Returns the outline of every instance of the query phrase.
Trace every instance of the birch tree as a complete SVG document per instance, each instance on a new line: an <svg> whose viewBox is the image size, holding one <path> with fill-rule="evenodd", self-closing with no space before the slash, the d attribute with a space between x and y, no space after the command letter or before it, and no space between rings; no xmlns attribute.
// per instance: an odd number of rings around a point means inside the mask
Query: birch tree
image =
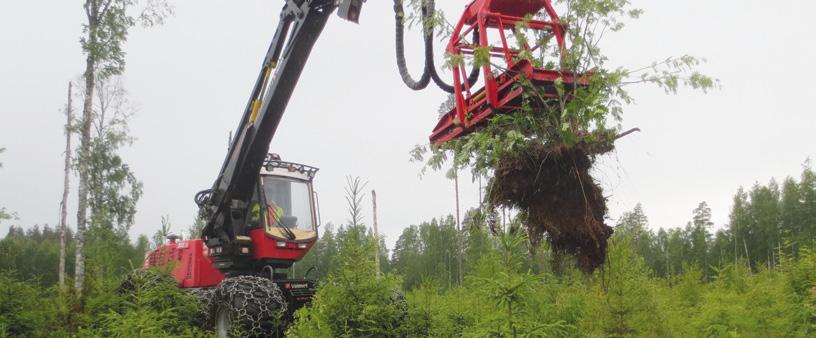
<svg viewBox="0 0 816 338"><path fill-rule="evenodd" d="M83 31L80 42L86 61L83 75L84 87L84 98L82 114L79 127L80 143L77 156L77 168L79 173L75 281L74 287L81 290L84 281L85 263L84 251L88 206L89 155L91 148L91 131L94 93L98 80L103 80L115 75L122 74L125 68L125 57L124 44L127 39L129 30L138 24L147 27L163 24L165 18L172 14L172 9L164 0L85 0L83 6L87 21L83 25Z"/></svg>
<svg viewBox="0 0 816 338"><path fill-rule="evenodd" d="M66 243L67 219L67 203L69 192L70 182L71 150L71 143L72 103L72 83L69 81L68 96L68 100L65 111L67 121L65 126L66 142L64 165L64 175L63 196L60 204L61 214L59 227L60 239L59 265L58 272L58 278L60 287L64 286L65 278Z"/></svg>
<svg viewBox="0 0 816 338"><path fill-rule="evenodd" d="M100 274L108 274L128 265L129 256L121 252L115 251L118 246L125 246L129 244L128 232L134 221L137 203L142 194L142 184L120 153L122 148L131 145L134 139L130 134L129 122L137 109L130 101L119 77L111 77L97 80L91 119L90 145L84 163L78 163L74 166L85 170L87 174L85 185L87 196L85 209L87 213L83 242L84 266L94 266L87 270ZM85 97L81 87L79 97ZM83 277L90 278L86 272Z"/></svg>
<svg viewBox="0 0 816 338"><path fill-rule="evenodd" d="M131 145L134 139L130 134L129 121L137 110L130 102L119 78L112 78L99 82L92 124L92 138L89 156L88 191L88 206L91 213L91 224L110 231L120 238L127 238L128 232L134 221L136 205L142 193L142 185L128 165L119 154L121 148Z"/></svg>

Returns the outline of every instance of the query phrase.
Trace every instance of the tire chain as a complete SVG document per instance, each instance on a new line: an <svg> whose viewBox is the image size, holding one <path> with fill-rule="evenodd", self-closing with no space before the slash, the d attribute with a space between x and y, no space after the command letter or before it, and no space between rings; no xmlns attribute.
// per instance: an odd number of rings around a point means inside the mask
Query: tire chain
<svg viewBox="0 0 816 338"><path fill-rule="evenodd" d="M206 329L212 318L213 314L211 310L216 287L210 287L208 288L193 288L185 289L186 292L196 298L198 302L198 315L195 324L205 329Z"/></svg>
<svg viewBox="0 0 816 338"><path fill-rule="evenodd" d="M213 292L211 308L209 316L213 317L220 306L228 306L232 322L239 326L242 336L257 337L269 336L282 331L285 323L287 304L283 294L278 286L269 279L253 276L240 276L225 279Z"/></svg>

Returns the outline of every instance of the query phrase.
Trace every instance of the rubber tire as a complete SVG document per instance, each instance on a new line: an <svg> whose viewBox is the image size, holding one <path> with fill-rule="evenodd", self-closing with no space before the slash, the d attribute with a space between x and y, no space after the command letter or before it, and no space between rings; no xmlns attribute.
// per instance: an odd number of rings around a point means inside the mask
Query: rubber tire
<svg viewBox="0 0 816 338"><path fill-rule="evenodd" d="M206 288L192 288L184 289L187 293L195 297L198 303L198 314L194 322L194 324L203 329L210 329L211 318L212 314L210 310L212 307L213 298L215 290L215 287L210 287Z"/></svg>
<svg viewBox="0 0 816 338"><path fill-rule="evenodd" d="M212 314L210 322L218 337L230 337L234 336L247 337L282 337L286 327L285 317L287 305L281 291L277 285L268 279L254 276L240 276L226 279L214 290L210 312Z"/></svg>

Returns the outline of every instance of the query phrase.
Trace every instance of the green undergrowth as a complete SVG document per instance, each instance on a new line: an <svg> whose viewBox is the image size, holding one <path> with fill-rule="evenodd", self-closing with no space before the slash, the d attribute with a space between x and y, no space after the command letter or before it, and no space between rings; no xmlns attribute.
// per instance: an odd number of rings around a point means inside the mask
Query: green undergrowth
<svg viewBox="0 0 816 338"><path fill-rule="evenodd" d="M392 298L400 280L398 276L387 274L378 275L373 268L372 248L358 247L341 251L342 268L328 277L320 286L314 303L297 313L297 321L287 334L294 337L704 337L809 337L816 333L816 254L805 249L796 260L789 258L774 270L760 268L754 271L745 267L745 262L726 264L716 270L710 281L704 281L702 268L687 264L684 273L666 278L656 277L645 261L633 248L633 237L624 232L611 237L608 264L590 276L571 268L556 274L546 267L530 267L525 235L516 228L507 232L490 238L490 247L467 273L461 286L448 287L433 278L426 278L405 294L407 307L404 311Z"/></svg>

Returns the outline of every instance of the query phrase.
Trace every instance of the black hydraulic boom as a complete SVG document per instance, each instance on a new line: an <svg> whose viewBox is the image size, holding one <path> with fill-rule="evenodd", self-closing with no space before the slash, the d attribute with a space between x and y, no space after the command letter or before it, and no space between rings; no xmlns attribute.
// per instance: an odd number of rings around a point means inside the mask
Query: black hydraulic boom
<svg viewBox="0 0 816 338"><path fill-rule="evenodd" d="M279 23L240 123L235 133L220 172L212 188L201 192L195 197L200 209L200 215L206 222L202 235L208 247L222 247L221 253L214 255L217 261L229 261L239 242L246 240L247 210L258 180L258 174L264 162L270 144L312 49L331 14L339 8L338 14L344 19L357 22L363 0L285 0Z"/></svg>

